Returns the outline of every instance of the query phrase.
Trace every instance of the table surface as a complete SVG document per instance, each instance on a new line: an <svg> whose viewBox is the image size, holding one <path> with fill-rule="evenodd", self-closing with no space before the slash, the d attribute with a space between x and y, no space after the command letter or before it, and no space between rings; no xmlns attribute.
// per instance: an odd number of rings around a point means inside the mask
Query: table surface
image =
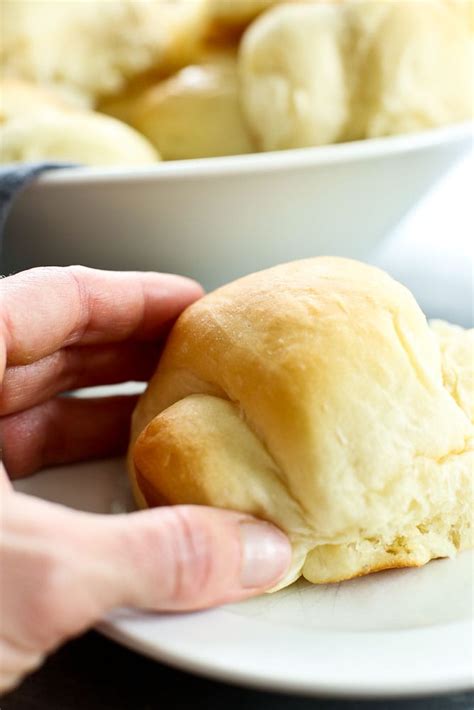
<svg viewBox="0 0 474 710"><path fill-rule="evenodd" d="M39 671L30 677L17 689L0 700L0 710L156 710L194 709L199 710L295 710L474 710L474 693L399 701L343 701L294 697L250 690L199 678L154 662L117 645L91 631L82 637L70 642L54 654Z"/></svg>

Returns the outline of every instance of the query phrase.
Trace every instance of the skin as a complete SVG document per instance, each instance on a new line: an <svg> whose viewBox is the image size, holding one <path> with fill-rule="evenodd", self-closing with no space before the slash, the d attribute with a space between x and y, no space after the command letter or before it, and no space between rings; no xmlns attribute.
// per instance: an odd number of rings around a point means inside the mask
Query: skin
<svg viewBox="0 0 474 710"><path fill-rule="evenodd" d="M124 515L104 516L80 512L15 492L9 480L29 475L43 467L122 453L128 442L129 421L136 397L89 399L62 398L57 395L72 389L131 380L147 380L152 374L171 323L184 308L203 294L197 283L181 277L150 273L115 273L76 267L35 269L0 280L0 439L2 458L0 465L0 692L13 687L26 674L39 666L47 654L68 638L84 631L114 607L125 606L154 610L185 610L202 608L255 595L274 585L284 574L290 562L290 546L285 536L271 525L235 512L192 506L166 507Z"/></svg>

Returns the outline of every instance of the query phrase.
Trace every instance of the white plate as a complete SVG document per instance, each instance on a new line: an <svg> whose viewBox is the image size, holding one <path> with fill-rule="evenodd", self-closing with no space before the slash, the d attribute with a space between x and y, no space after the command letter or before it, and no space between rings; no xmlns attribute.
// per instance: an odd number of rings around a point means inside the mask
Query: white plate
<svg viewBox="0 0 474 710"><path fill-rule="evenodd" d="M276 594L206 612L187 614L145 614L121 610L109 616L99 627L103 633L125 645L158 660L211 677L262 688L308 694L348 697L396 697L473 689L473 556L465 552L457 559L436 561L419 570L391 571L336 585L320 586L299 583ZM57 468L16 484L17 489L81 509L107 513L120 512L132 506L123 461L116 460Z"/></svg>

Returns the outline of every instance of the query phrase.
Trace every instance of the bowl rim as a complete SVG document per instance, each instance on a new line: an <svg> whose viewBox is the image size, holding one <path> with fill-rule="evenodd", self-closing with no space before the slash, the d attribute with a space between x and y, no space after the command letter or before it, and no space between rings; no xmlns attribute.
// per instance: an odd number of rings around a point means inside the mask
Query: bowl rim
<svg viewBox="0 0 474 710"><path fill-rule="evenodd" d="M373 160L381 157L427 149L441 145L463 141L473 136L474 121L470 120L418 132L377 138L372 138L337 144L267 152L228 156L158 162L152 165L133 167L73 167L69 166L42 174L36 182L36 186L59 185L74 185L136 181L147 182L188 178L218 177L266 172L294 170L361 160Z"/></svg>

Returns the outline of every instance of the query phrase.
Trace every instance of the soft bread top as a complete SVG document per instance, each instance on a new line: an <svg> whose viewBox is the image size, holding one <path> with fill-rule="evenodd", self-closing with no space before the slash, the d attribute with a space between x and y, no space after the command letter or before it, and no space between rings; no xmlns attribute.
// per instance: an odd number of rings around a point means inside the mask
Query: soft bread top
<svg viewBox="0 0 474 710"><path fill-rule="evenodd" d="M159 155L145 137L121 121L94 111L80 108L53 92L23 81L12 79L0 80L0 163L54 159L82 163L88 165L145 165L158 162Z"/></svg>
<svg viewBox="0 0 474 710"><path fill-rule="evenodd" d="M0 62L3 75L52 86L68 94L74 95L87 105L92 106L98 98L122 90L130 80L150 70L166 73L186 63L192 55L207 23L207 0L116 0L112 2L79 0L73 2L42 0L29 1L1 0Z"/></svg>
<svg viewBox="0 0 474 710"><path fill-rule="evenodd" d="M259 148L264 151L301 147L420 131L471 118L473 102L472 37L467 18L467 3L426 1L422 2L367 2L315 3L277 6L260 17L248 28L241 43L239 53L242 105L250 128Z"/></svg>
<svg viewBox="0 0 474 710"><path fill-rule="evenodd" d="M249 153L254 151L241 109L239 100L236 57L231 51L210 52L195 64L186 67L169 78L157 83L136 100L131 120L132 125L151 141L165 160L196 158Z"/></svg>
<svg viewBox="0 0 474 710"><path fill-rule="evenodd" d="M241 510L271 520L288 533L294 547L293 565L280 587L303 575L312 582L338 581L385 568L422 565L434 557L449 556L472 544L473 398L473 333L447 324L429 324L409 291L380 270L351 260L327 257L291 263L245 277L210 294L186 310L175 324L156 373L134 412L129 462L137 499L143 506L164 503L194 503Z"/></svg>

